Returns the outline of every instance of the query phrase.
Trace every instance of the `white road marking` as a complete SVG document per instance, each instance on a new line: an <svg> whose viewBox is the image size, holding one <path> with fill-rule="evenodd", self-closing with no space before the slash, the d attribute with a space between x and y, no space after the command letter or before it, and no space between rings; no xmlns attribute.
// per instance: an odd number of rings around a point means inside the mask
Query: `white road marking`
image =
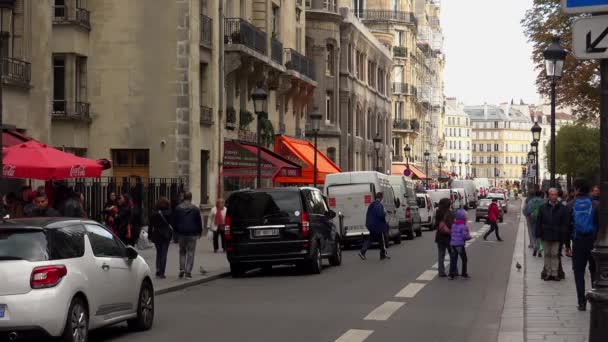
<svg viewBox="0 0 608 342"><path fill-rule="evenodd" d="M362 342L368 338L373 332L372 330L364 330L352 329L350 330L349 330L336 340L335 342Z"/></svg>
<svg viewBox="0 0 608 342"><path fill-rule="evenodd" d="M430 281L434 279L437 275L439 273L435 270L428 270L424 272L415 280L420 281Z"/></svg>
<svg viewBox="0 0 608 342"><path fill-rule="evenodd" d="M402 302L394 302L388 301L383 304L375 309L364 318L364 320L387 321L393 313L394 313L406 303Z"/></svg>
<svg viewBox="0 0 608 342"><path fill-rule="evenodd" d="M401 290L395 297L404 298L412 298L427 284L419 283L410 283Z"/></svg>

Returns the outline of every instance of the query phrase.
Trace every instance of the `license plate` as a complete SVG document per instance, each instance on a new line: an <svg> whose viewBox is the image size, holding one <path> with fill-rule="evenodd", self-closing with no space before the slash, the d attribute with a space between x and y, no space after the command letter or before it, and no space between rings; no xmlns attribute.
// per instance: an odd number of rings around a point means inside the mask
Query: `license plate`
<svg viewBox="0 0 608 342"><path fill-rule="evenodd" d="M253 233L254 237L261 237L278 236L279 234L279 229L257 229L259 230L254 230Z"/></svg>
<svg viewBox="0 0 608 342"><path fill-rule="evenodd" d="M4 305L0 305L0 318L3 318L5 314L5 309Z"/></svg>

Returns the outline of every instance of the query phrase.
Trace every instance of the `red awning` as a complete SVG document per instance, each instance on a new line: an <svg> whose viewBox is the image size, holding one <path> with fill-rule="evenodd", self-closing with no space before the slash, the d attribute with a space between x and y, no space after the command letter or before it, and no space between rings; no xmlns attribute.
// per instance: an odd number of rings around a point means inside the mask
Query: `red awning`
<svg viewBox="0 0 608 342"><path fill-rule="evenodd" d="M275 137L275 152L302 167L302 175L299 177L287 176L277 177L276 182L288 184L314 184L314 164L315 148L313 144L308 141L288 137L279 135ZM326 175L341 172L341 169L328 157L317 149L317 184L324 184Z"/></svg>
<svg viewBox="0 0 608 342"><path fill-rule="evenodd" d="M94 160L78 157L72 154L61 151L36 141L31 141L10 147L3 148L3 176L9 178L33 179L44 180L58 180L72 178L93 178L100 177L103 167L99 162Z"/></svg>
<svg viewBox="0 0 608 342"><path fill-rule="evenodd" d="M222 173L224 177L244 177L249 178L257 176L257 146L251 143L236 141L225 141L224 146L223 169ZM279 176L292 176L297 177L301 175L301 168L297 165L267 149L263 147L261 149L261 174L262 178L270 178L274 179Z"/></svg>
<svg viewBox="0 0 608 342"><path fill-rule="evenodd" d="M407 164L403 163L393 163L391 167L391 174L394 175L404 175L404 171L408 168ZM409 168L412 173L411 174L411 178L414 179L426 179L427 177L425 173L418 169L415 165L411 164L410 163Z"/></svg>
<svg viewBox="0 0 608 342"><path fill-rule="evenodd" d="M3 129L2 134L2 143L3 147L10 147L16 145L21 144L25 142L33 140L33 139L23 134L18 132L15 130Z"/></svg>

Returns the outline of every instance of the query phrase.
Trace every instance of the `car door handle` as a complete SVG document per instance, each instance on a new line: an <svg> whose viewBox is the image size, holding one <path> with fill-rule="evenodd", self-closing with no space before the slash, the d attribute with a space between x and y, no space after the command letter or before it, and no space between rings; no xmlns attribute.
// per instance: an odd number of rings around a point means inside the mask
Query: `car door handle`
<svg viewBox="0 0 608 342"><path fill-rule="evenodd" d="M104 263L104 265L103 263L101 267L104 271L108 271L110 268L110 266L108 264Z"/></svg>

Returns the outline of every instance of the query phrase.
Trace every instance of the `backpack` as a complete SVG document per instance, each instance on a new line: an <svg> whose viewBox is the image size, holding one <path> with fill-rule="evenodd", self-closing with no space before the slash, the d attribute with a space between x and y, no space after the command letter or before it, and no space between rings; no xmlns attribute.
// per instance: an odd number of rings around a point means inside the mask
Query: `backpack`
<svg viewBox="0 0 608 342"><path fill-rule="evenodd" d="M587 198L582 199L576 199L573 206L574 232L574 239L575 238L580 235L582 236L594 234L596 227L593 218L593 205L591 199Z"/></svg>
<svg viewBox="0 0 608 342"><path fill-rule="evenodd" d="M536 198L534 198L529 201L527 210L528 212L531 216L535 222L538 218L540 212L540 208L541 208L544 202L540 199Z"/></svg>

